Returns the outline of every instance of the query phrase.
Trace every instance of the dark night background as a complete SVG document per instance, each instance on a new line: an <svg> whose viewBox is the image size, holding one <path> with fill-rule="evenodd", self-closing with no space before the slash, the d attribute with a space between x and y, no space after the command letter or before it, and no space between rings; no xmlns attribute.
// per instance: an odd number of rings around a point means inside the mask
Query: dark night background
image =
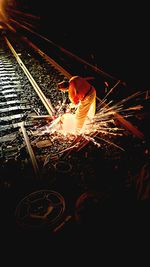
<svg viewBox="0 0 150 267"><path fill-rule="evenodd" d="M52 1L44 0L40 1L26 0L7 0L12 10L18 10L35 15L39 18L33 19L34 31L46 37L53 42L59 45L111 75L124 81L129 87L133 87L136 91L142 91L149 90L150 86L149 71L150 58L149 23L150 17L148 13L149 7L136 3L137 4L123 2L115 3L100 2L94 3L94 1L77 3L72 1L65 3L62 1ZM125 239L127 227L128 226L129 230L128 236L132 232L131 236L138 239L137 245L139 245L139 229L149 229L148 220L143 220L143 224L138 223L138 219L133 221L132 225L129 217L128 225L124 226L120 231L120 241L122 238L121 233ZM114 242L116 238L115 233L112 229L113 237L110 250L113 250ZM99 245L103 246L100 238L95 246L99 249ZM127 239L127 246L131 245L131 241ZM108 240L104 238L108 250ZM119 226L119 222L116 222L115 229ZM98 255L100 261L101 255L99 250ZM137 235L136 224L139 227ZM127 256L126 248L124 258ZM67 253L65 250L65 256L69 257ZM64 247L66 249L66 243L63 243ZM38 241L37 246L41 249ZM118 251L115 252L119 258ZM107 233L111 233L110 228ZM131 218L135 217L133 213ZM126 209L125 213L129 213ZM146 219L148 217L146 212ZM50 249L49 253L52 254Z"/></svg>
<svg viewBox="0 0 150 267"><path fill-rule="evenodd" d="M98 66L102 70L121 80L125 81L128 85L138 90L148 90L150 85L149 74L149 62L150 58L149 47L149 23L148 6L135 3L137 4L99 2L95 3L94 1L84 3L70 2L70 3L50 1L43 0L43 1L16 0L15 2L9 1L14 9L17 9L27 13L33 14L39 17L37 20L32 19L35 26L35 30L59 45L60 45L94 65Z"/></svg>

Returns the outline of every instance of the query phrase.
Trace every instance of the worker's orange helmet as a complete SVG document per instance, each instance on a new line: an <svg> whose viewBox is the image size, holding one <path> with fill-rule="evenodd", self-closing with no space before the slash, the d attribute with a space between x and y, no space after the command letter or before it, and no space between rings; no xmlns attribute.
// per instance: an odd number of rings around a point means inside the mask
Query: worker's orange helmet
<svg viewBox="0 0 150 267"><path fill-rule="evenodd" d="M65 80L61 81L63 82L58 83L58 89L61 91L66 92L67 91L69 86L69 82Z"/></svg>

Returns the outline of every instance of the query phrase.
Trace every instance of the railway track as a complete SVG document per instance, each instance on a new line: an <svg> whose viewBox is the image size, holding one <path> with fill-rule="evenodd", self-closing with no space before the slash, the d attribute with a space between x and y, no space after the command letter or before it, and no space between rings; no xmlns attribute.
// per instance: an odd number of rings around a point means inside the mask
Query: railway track
<svg viewBox="0 0 150 267"><path fill-rule="evenodd" d="M62 93L57 90L57 83L64 78L67 73L54 62L47 62L37 52L33 51L33 48L18 44L16 40L12 40L9 36L2 36L0 39L0 163L0 190L11 188L15 185L19 190L18 197L14 196L11 204L13 211L12 217L14 217L15 209L20 199L30 191L33 185L37 189L40 182L40 190L43 183L50 184L54 190L49 190L49 194L62 201L62 204L65 208L65 201L61 195L56 191L55 185L51 184L55 180L62 175L66 176L72 168L71 163L65 164L62 160L58 167L59 152L68 148L70 144L65 138L55 139L55 134L43 132L49 124L49 117L57 114L57 105L63 98ZM6 207L9 201L5 195L3 199ZM19 218L18 209L16 212L17 221ZM59 222L59 211L56 216ZM62 170L59 173L58 168ZM46 191L42 191L44 195ZM36 194L39 196L40 192ZM57 203L56 208L57 211Z"/></svg>
<svg viewBox="0 0 150 267"><path fill-rule="evenodd" d="M76 194L71 199L77 197L79 193L90 189L95 190L99 173L96 172L95 165L94 151L91 140L98 135L98 131L91 134L89 139L82 136L77 136L72 135L68 138L67 136L59 134L56 128L56 132L51 131L52 119L58 117L64 113L62 103L68 103L68 97L62 93L57 89L57 83L65 77L70 78L71 74L26 38L22 37L21 39L11 34L8 34L0 37L0 160L1 164L0 169L1 178L0 185L5 187L13 185L15 179L21 184L26 187L34 181L36 182L36 190L39 188L38 180L40 183L40 190L46 180L46 192L45 190L31 192L31 188L24 191L22 195L17 197L17 201L26 195L17 205L16 216L21 224L26 222L20 218L22 210L27 202L30 207L32 212L26 216L32 215L34 219L44 218L49 215L52 209L50 204L53 199L58 199L60 206L57 213L59 222L59 214L62 216L66 207L65 199L56 191L58 187L60 191L69 192ZM125 120L120 115L116 114L116 118L130 131L142 139L141 133ZM45 204L41 204L41 215L39 215L39 201L45 203L46 199L48 207L47 212L44 213ZM118 150L113 153L117 160L121 157ZM37 211L34 210L35 197L37 200ZM29 218L31 225L37 222ZM91 181L95 181L95 186L91 185ZM16 199L12 210L16 207ZM50 219L49 224L54 221ZM57 203L54 205L57 210ZM27 196L27 192L32 193ZM73 192L75 188L77 192ZM84 150L85 146L88 149ZM29 210L27 207L27 214Z"/></svg>
<svg viewBox="0 0 150 267"><path fill-rule="evenodd" d="M73 136L69 138L60 134L57 139L54 133L49 131L49 125L48 120L45 119L57 114L57 106L62 100L66 102L69 99L61 93L57 89L57 83L65 77L69 78L71 75L53 60L42 53L30 47L26 44L23 45L14 40L5 36L2 40L1 61L2 69L6 70L1 77L7 78L7 83L9 86L10 93L6 95L5 85L2 78L1 85L3 96L3 101L1 104L2 109L1 118L1 155L2 165L4 169L9 165L8 161L15 161L15 164L19 163L19 166L32 166L34 173L30 173L38 178L42 178L50 174L50 168L52 168L54 172L59 165L57 161L61 160L61 170L66 167L66 163L63 164L63 156L66 161L71 152L76 150L79 145L78 139L84 139ZM10 86L11 82L11 78L10 74L13 69L13 79L15 82ZM17 79L17 89L15 83ZM70 168L70 163L68 163L68 168ZM27 160L28 164L24 164ZM15 74L17 78L15 79ZM59 115L61 114L59 110Z"/></svg>
<svg viewBox="0 0 150 267"><path fill-rule="evenodd" d="M71 74L43 52L34 44L26 38L22 37L22 42L18 42L21 40L11 34L7 37L6 35L1 38L1 62L0 67L1 73L0 80L1 84L0 95L1 100L0 105L1 116L0 118L1 152L1 158L7 160L9 154L9 159L14 158L14 153L8 153L8 152L12 146L12 151L16 150L16 155L18 155L20 150L26 146L35 173L39 178L39 169L38 164L42 169L47 158L58 158L65 154L65 158L69 155L72 150L79 151L90 142L82 137L77 137L73 136L69 141L64 137L60 137L60 141L56 141L54 135L46 128L45 121L41 118L46 118L53 117L58 115L59 104L68 101L67 97L57 90L57 83L65 77L70 78ZM116 116L125 126L139 137L142 138L142 133L128 122L123 119L121 115L116 114ZM99 133L94 132L91 136L91 138ZM22 137L22 143L18 143L20 141Z"/></svg>
<svg viewBox="0 0 150 267"><path fill-rule="evenodd" d="M42 134L42 136L36 136L36 134L31 134L36 131L36 129L41 127L46 122L42 119L34 120L35 117L41 118L43 116L52 116L57 113L54 107L61 100L62 94L57 89L57 84L65 75L49 63L45 63L46 67L42 65L44 60L40 58L41 62L26 51L16 45L16 51L6 36L1 39L1 45L0 56L1 60L0 65L0 107L1 115L0 119L1 153L1 159L3 167L8 160L17 160L22 152L21 151L26 147L28 153L27 160L31 161L36 176L40 177L38 164L41 166L47 156L58 152L57 149L62 149L51 140L48 134ZM61 142L59 143L63 145L63 150L67 145L67 143ZM26 58L25 62L21 59L21 55L24 59ZM38 154L37 151L39 147ZM34 74L34 78L32 74Z"/></svg>

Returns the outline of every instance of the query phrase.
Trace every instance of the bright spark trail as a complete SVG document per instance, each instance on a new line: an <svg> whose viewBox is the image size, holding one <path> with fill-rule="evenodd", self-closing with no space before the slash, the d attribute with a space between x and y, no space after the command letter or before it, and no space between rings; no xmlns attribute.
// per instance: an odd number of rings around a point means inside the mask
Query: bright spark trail
<svg viewBox="0 0 150 267"><path fill-rule="evenodd" d="M96 114L92 120L86 122L81 132L77 132L75 128L75 113L74 115L75 109L73 112L66 104L66 113L62 114L62 105L64 109L64 103L59 102L57 112L57 117L53 120L47 125L40 129L39 135L47 133L49 134L50 138L55 139L59 139L64 137L64 142L68 142L68 147L57 153L61 154L67 151L71 152L70 151L74 149L81 149L84 143L86 144L92 142L97 148L102 147L104 143L115 147L120 150L124 151L124 149L113 141L114 137L124 136L126 132L124 128L116 125L116 121L115 114L119 114L125 117L134 117L138 111L144 107L140 104L135 104L136 101L142 100L141 96L145 92L137 92L121 100L115 104L112 100L105 106L101 106L101 103L98 105ZM132 100L132 105L125 107L128 103L128 102ZM107 99L101 101L106 104Z"/></svg>

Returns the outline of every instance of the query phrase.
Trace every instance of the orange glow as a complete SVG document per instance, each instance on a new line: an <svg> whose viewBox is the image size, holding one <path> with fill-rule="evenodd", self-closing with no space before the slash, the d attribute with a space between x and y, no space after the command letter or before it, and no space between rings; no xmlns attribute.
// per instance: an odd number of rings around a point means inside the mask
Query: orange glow
<svg viewBox="0 0 150 267"><path fill-rule="evenodd" d="M0 11L1 11L3 4L3 0L0 0Z"/></svg>
<svg viewBox="0 0 150 267"><path fill-rule="evenodd" d="M5 1L1 0L0 1L0 12L4 11L3 10L3 2Z"/></svg>
<svg viewBox="0 0 150 267"><path fill-rule="evenodd" d="M84 124L81 130L77 129L76 124L76 118L75 114L70 113L66 113L62 115L55 119L51 122L50 126L46 127L46 128L43 132L59 133L63 135L68 135L68 134L72 135L89 134L92 130L93 127L91 127L91 120L87 119L89 118L86 119ZM93 128L94 132L96 131Z"/></svg>
<svg viewBox="0 0 150 267"><path fill-rule="evenodd" d="M75 118L74 114L67 113L63 115L61 119L62 123L62 130L61 130L63 134L72 133L70 134L75 134L76 130L75 123Z"/></svg>
<svg viewBox="0 0 150 267"><path fill-rule="evenodd" d="M6 18L5 12L4 9L4 3L5 1L4 0L0 0L0 21L3 21L4 22Z"/></svg>
<svg viewBox="0 0 150 267"><path fill-rule="evenodd" d="M76 120L75 115L76 114L66 113L62 115L61 120L61 127L60 132L65 135L68 134L72 134L76 135L80 133L81 134L87 133L88 130L88 132L92 130L91 127L88 123L90 123L90 120L86 119L86 120L82 128L83 129L78 130L76 127Z"/></svg>

